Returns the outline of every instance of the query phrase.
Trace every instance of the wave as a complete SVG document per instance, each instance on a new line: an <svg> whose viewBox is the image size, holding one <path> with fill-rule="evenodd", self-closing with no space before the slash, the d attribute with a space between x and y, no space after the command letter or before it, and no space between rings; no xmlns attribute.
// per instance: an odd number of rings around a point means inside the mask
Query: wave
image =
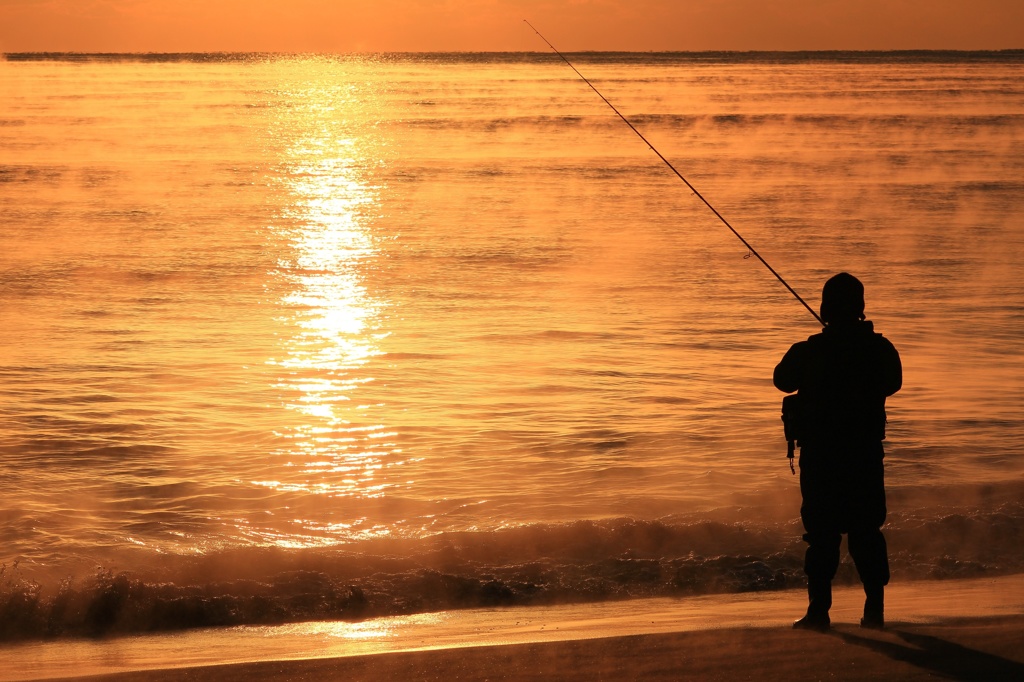
<svg viewBox="0 0 1024 682"><path fill-rule="evenodd" d="M128 570L102 568L87 576L69 576L50 585L28 577L17 564L0 569L0 640L135 633L198 627L265 624L327 619L347 620L466 608L546 604L787 589L803 586L801 530L797 519L738 522L707 516L646 521L626 518L556 524L534 524L483 532L446 533L417 540L378 539L340 548L287 549L275 547L234 548L200 556L157 556ZM914 505L915 500L934 497L932 491L897 491L895 497L908 509L891 515L886 528L894 579L949 579L1024 572L1024 503L1014 490L995 487L962 495L973 504L926 510ZM847 557L839 570L837 584L855 584L857 573ZM947 501L958 497L946 490Z"/></svg>

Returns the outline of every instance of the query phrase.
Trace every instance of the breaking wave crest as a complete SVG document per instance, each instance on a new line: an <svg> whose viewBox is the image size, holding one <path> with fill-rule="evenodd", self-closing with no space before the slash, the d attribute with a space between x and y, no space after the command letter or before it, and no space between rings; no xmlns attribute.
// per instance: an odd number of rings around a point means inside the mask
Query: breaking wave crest
<svg viewBox="0 0 1024 682"><path fill-rule="evenodd" d="M200 556L161 556L159 562L126 570L102 568L91 575L67 578L49 586L25 577L17 566L5 566L0 577L0 640L65 636L123 634L199 627L278 623L325 619L354 620L391 615L491 606L530 605L787 589L803 586L801 530L797 519L756 523L690 518L647 521L624 519L524 526L488 532L448 533L419 540L377 540L340 549L241 548ZM963 507L926 515L916 511L891 515L887 529L894 580L963 578L1024 572L1024 502L1002 494L998 501L981 509ZM856 571L845 557L836 583L856 584Z"/></svg>

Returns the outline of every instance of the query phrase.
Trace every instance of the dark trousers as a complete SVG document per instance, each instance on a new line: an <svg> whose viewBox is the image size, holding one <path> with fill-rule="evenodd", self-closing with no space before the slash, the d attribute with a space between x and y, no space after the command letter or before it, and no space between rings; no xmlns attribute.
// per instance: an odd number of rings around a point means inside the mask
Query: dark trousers
<svg viewBox="0 0 1024 682"><path fill-rule="evenodd" d="M805 556L805 570L811 590L816 584L822 588L831 583L839 566L841 535L847 533L849 550L865 589L880 588L888 583L890 577L886 541L881 531L886 515L883 464L884 453L881 442L801 445L800 478L802 498L801 516L806 533L802 537L808 544Z"/></svg>

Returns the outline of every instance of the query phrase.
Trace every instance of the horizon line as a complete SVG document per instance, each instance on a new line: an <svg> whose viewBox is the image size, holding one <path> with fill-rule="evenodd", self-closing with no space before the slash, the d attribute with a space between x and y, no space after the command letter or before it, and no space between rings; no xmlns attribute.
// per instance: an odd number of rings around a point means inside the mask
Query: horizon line
<svg viewBox="0 0 1024 682"><path fill-rule="evenodd" d="M761 61L794 62L833 61L861 62L896 61L944 62L949 61L1006 62L1024 61L1024 48L978 49L967 50L961 49L908 48L879 50L845 49L810 50L573 50L562 53L583 60L628 60L657 59L702 62ZM502 50L482 51L466 50L432 51L223 51L47 51L0 51L0 61L9 62L54 61L82 62L91 61L140 61L145 62L202 61L243 61L255 58L271 59L288 58L343 58L412 59L428 60L440 57L518 60L522 59L559 61L557 53L543 50Z"/></svg>

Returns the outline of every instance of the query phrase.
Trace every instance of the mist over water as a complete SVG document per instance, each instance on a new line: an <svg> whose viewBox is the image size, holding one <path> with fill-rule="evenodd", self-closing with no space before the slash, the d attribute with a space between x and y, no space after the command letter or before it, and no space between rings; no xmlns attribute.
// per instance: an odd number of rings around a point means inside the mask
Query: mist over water
<svg viewBox="0 0 1024 682"><path fill-rule="evenodd" d="M45 633L358 616L474 605L777 588L800 584L799 490L787 467L772 368L790 344L818 331L814 320L568 68L546 55L426 55L336 58L196 55L173 58L22 58L0 62L0 557L6 638ZM579 67L814 307L825 278L846 269L866 283L868 316L904 356L905 388L888 403L887 477L894 579L1012 572L1021 570L1024 287L1019 264L1024 243L1024 63L1018 55L940 53L914 59L897 55L580 55Z"/></svg>

